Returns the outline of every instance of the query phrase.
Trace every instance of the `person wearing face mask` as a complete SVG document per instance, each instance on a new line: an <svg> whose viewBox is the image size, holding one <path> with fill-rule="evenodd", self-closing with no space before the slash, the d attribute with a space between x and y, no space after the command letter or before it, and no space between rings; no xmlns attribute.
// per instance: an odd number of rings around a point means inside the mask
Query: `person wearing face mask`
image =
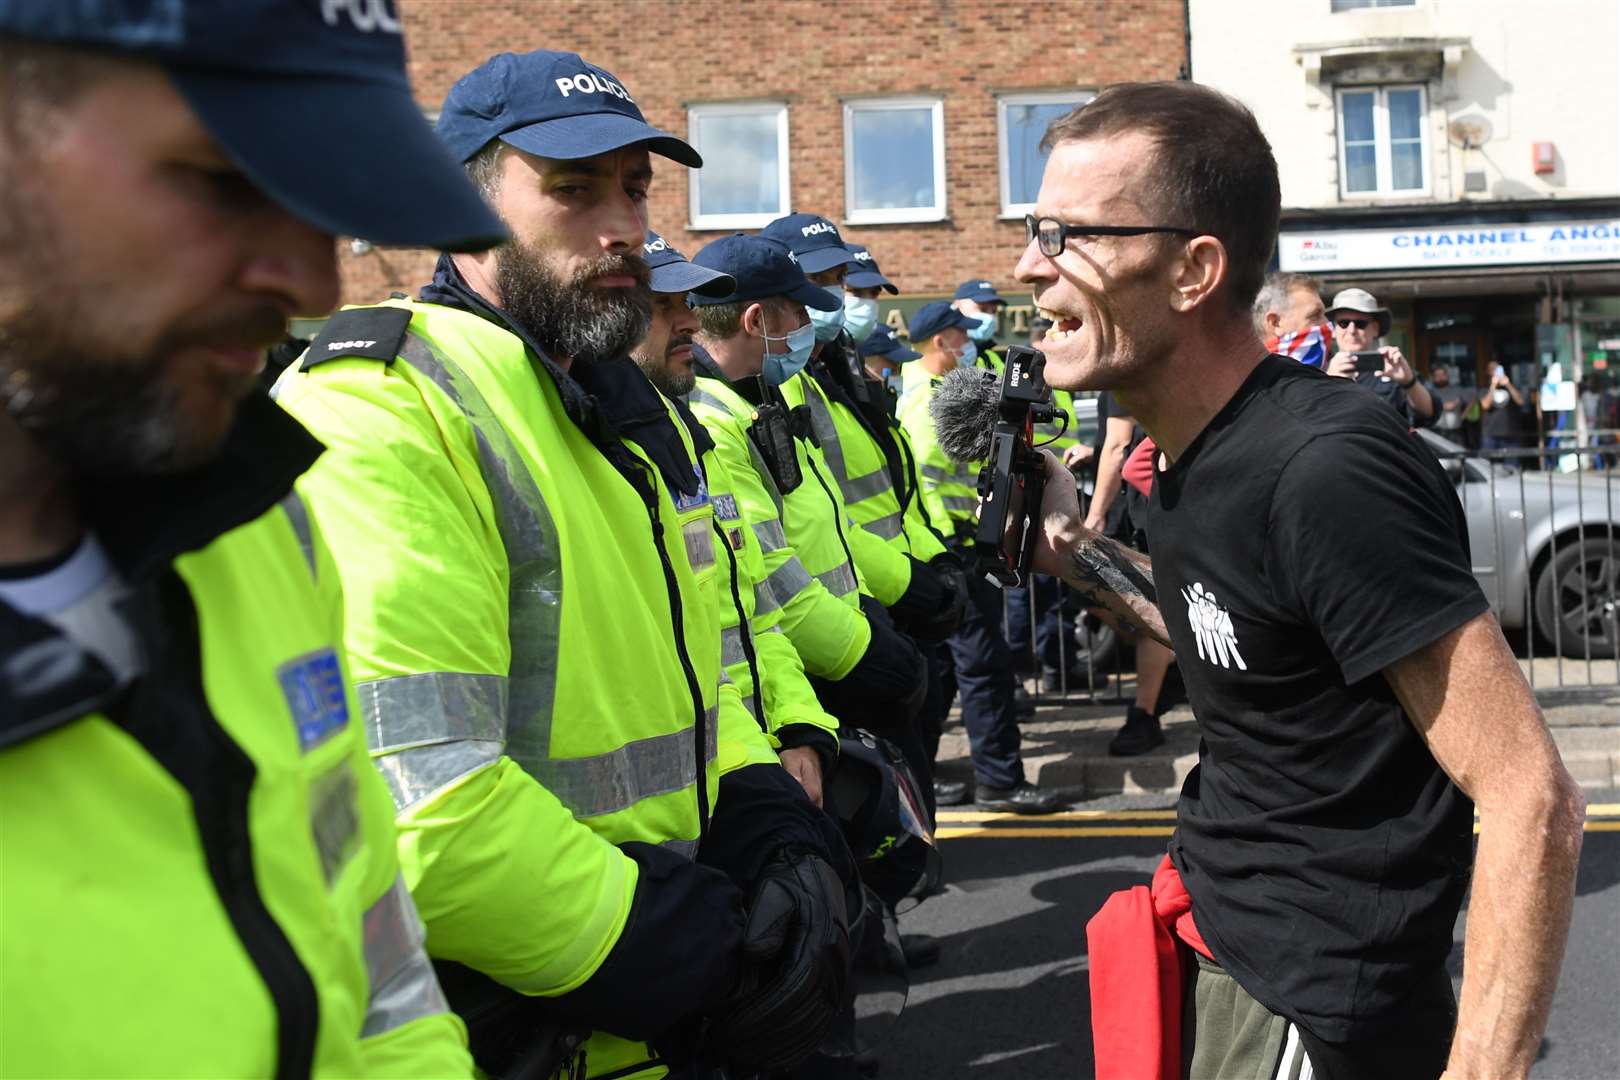
<svg viewBox="0 0 1620 1080"><path fill-rule="evenodd" d="M1007 302L995 289L992 282L981 278L961 282L950 305L969 319L968 335L975 345L975 363L999 374L1004 369L1004 359L995 346L1001 311Z"/></svg>
<svg viewBox="0 0 1620 1080"><path fill-rule="evenodd" d="M1001 596L983 577L968 577L971 602L962 625L949 640L964 724L968 730L976 787L976 802L983 809L1032 814L1051 813L1064 804L1056 792L1043 790L1026 781L1020 751L1011 657L1001 631ZM959 366L973 364L978 346L967 334L976 321L942 300L921 306L908 324L911 341L925 350L921 358L902 367L903 388L898 419L917 450L925 503L932 519L948 523L950 542L961 558L967 558L978 515L977 479L982 462L957 464L940 447L929 405L943 375Z"/></svg>
<svg viewBox="0 0 1620 1080"><path fill-rule="evenodd" d="M838 306L831 294L810 284L785 247L764 238L735 235L715 241L694 255L693 265L733 276L737 289L725 297L694 297L699 325L692 347L695 383L687 402L716 445L716 454L730 473L739 507L763 549L766 588L760 598L781 606L780 628L797 650L823 707L845 724L866 727L916 751L912 720L922 706L926 690L926 664L914 645L883 618L869 617L860 604L860 573L850 553L850 537L857 531L849 520L837 485L811 436L807 416L785 409L780 388L807 363L815 330L806 310L830 312Z"/></svg>
<svg viewBox="0 0 1620 1080"><path fill-rule="evenodd" d="M845 330L860 350L879 326L879 299L882 293L897 294L898 289L880 270L876 260L865 246L851 243L844 245L851 258L845 264L846 273Z"/></svg>

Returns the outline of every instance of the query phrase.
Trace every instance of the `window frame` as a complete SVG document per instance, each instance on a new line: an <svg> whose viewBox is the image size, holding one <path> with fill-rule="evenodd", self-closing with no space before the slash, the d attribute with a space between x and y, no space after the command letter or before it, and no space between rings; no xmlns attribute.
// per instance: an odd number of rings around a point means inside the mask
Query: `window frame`
<svg viewBox="0 0 1620 1080"><path fill-rule="evenodd" d="M943 113L944 97L932 95L893 95L877 97L850 98L843 100L844 224L859 225L939 222L947 219L947 187L945 173L945 127ZM934 205L924 207L857 209L855 205L855 158L853 136L854 114L861 111L914 110L920 107L930 108L933 137Z"/></svg>
<svg viewBox="0 0 1620 1080"><path fill-rule="evenodd" d="M1429 196L1432 192L1432 144L1428 129L1429 103L1428 87L1420 82L1340 86L1335 89L1335 119L1340 199L1344 201ZM1393 188L1393 140L1390 129L1388 99L1390 91L1416 90L1419 96L1418 144L1420 148L1421 186L1414 188ZM1348 185L1347 135L1344 106L1345 94L1374 94L1373 117L1373 142L1375 153L1375 189L1351 192Z"/></svg>
<svg viewBox="0 0 1620 1080"><path fill-rule="evenodd" d="M762 228L791 210L791 179L789 127L789 104L786 100L692 102L687 107L687 130L694 147L703 154L697 135L699 119L705 115L777 115L778 197L777 209L769 212L703 214L700 209L702 169L685 170L688 178L688 231L730 231Z"/></svg>
<svg viewBox="0 0 1620 1080"><path fill-rule="evenodd" d="M1401 2L1392 3L1388 2L1380 4L1375 0L1371 4L1349 8L1334 8L1335 0L1329 0L1329 15L1352 15L1372 11L1411 10L1420 6L1422 0L1405 0Z"/></svg>
<svg viewBox="0 0 1620 1080"><path fill-rule="evenodd" d="M1073 89L1038 91L1011 91L996 95L997 113L997 143L999 186L999 219L1022 220L1026 214L1034 213L1035 203L1010 203L1010 158L1008 142L1007 110L1009 106L1056 104L1084 105L1094 99L1097 91L1092 89L1072 88Z"/></svg>

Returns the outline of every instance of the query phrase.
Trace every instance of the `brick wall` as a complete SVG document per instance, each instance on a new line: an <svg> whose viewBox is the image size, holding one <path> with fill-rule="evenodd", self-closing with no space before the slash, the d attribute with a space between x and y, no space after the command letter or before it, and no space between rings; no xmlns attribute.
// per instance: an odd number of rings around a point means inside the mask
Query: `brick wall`
<svg viewBox="0 0 1620 1080"><path fill-rule="evenodd" d="M867 245L906 294L945 293L969 276L987 276L1010 297L1019 295L1010 275L1022 245L1022 223L1000 221L996 92L1098 87L1110 82L1175 77L1185 58L1182 0L1031 0L1019 4L981 0L749 0L621 0L617 3L570 0L401 0L413 84L425 109L436 110L452 82L495 52L550 48L576 51L621 79L653 125L685 135L688 103L770 97L788 102L793 209L819 212L838 222L846 240ZM941 96L944 102L947 221L919 225L843 226L842 96L912 93ZM343 248L346 302L370 302L395 289L412 291L427 278L432 254L394 250L354 256ZM719 233L689 233L686 169L656 158L651 225L689 255Z"/></svg>

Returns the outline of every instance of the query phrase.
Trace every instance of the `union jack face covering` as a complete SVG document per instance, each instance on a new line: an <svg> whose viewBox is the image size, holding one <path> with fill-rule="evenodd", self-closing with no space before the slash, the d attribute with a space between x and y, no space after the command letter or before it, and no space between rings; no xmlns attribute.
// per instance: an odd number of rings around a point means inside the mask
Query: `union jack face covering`
<svg viewBox="0 0 1620 1080"><path fill-rule="evenodd" d="M1323 368L1329 353L1329 348L1333 341L1331 325L1324 322L1307 329L1270 338L1265 344L1272 353L1287 356L1309 366Z"/></svg>

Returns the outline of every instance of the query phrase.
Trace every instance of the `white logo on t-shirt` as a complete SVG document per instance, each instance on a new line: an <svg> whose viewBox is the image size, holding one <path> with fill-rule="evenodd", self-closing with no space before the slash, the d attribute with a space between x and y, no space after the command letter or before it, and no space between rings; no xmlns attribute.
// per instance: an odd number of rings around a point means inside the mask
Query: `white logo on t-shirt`
<svg viewBox="0 0 1620 1080"><path fill-rule="evenodd" d="M1188 620L1194 632L1200 658L1229 669L1234 661L1239 670L1247 670L1247 666L1238 649L1235 631L1230 613L1218 602L1214 593L1205 589L1202 583L1195 582L1191 589L1183 589L1182 594L1188 604Z"/></svg>

